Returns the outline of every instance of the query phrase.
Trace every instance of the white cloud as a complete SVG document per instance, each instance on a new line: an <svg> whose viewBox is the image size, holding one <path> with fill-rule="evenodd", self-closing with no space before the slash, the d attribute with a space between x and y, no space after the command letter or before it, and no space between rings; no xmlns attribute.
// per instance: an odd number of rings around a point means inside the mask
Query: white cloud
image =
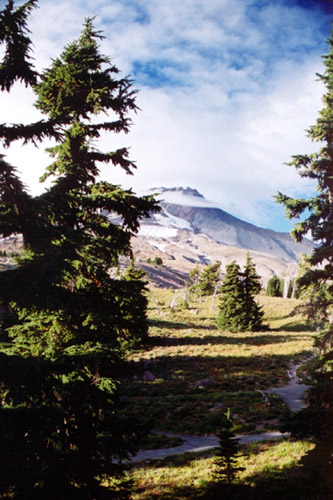
<svg viewBox="0 0 333 500"><path fill-rule="evenodd" d="M32 16L31 28L39 68L47 66L49 57L56 58L63 46L79 35L84 17L96 15L95 25L104 31L103 50L125 74L134 73L135 87L140 89L138 104L142 110L134 119L134 126L130 135L105 138L102 143L109 150L123 145L131 147L131 158L137 161L138 168L133 177L126 176L113 167L103 168L103 174L108 180L141 190L154 185L189 185L198 189L208 198L220 203L224 209L257 224L272 225L277 210L272 209L272 216L261 208L269 206L277 190L293 194L309 190L309 184L300 178L292 167L282 166L293 154L309 152L316 147L306 138L304 130L315 122L323 89L314 74L322 69L320 54L325 52L323 26L329 26L329 21L316 10L312 12L275 1L262 3L254 0L170 0L128 1L86 0L58 1L44 0ZM31 110L31 95L21 88L9 96L0 96L2 121L33 121L37 112ZM24 173L24 179L34 186L47 161L40 153L25 152L23 166L21 147L8 154Z"/></svg>

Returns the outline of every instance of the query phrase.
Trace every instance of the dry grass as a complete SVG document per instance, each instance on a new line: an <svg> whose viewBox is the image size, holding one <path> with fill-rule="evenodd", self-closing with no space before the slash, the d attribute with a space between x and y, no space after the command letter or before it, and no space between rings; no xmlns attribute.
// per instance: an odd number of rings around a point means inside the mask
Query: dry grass
<svg viewBox="0 0 333 500"><path fill-rule="evenodd" d="M148 420L155 429L201 434L214 434L222 411L229 406L234 414L237 433L260 429L270 430L276 428L277 420L288 411L276 395L269 396L268 405L260 391L286 382L288 365L292 362L309 356L312 344L312 333L304 324L301 317L292 314L297 300L260 296L269 330L255 333L250 332L240 333L220 332L216 327L216 318L218 310L218 300L212 310L212 298L207 298L201 302L194 298L187 309L179 292L176 310L169 310L174 292L167 290L152 290L150 294L149 318L151 323L149 347L131 354L126 365L126 373L122 378L122 392L127 402L125 410ZM155 381L143 381L144 372L148 369L155 376ZM200 380L211 380L212 385L198 384Z"/></svg>
<svg viewBox="0 0 333 500"><path fill-rule="evenodd" d="M263 305L268 331L253 333L249 332L234 334L217 330L216 325L218 302L211 308L211 297L200 302L194 298L186 308L183 298L179 295L176 309L172 312L169 307L174 294L167 290L152 290L150 294L149 318L151 323L149 344L146 348L130 354L122 380L122 390L125 400L124 411L136 414L141 419L148 419L155 429L201 434L214 434L226 407L231 407L237 433L259 430L272 430L278 428L279 420L289 412L278 397L274 395L265 400L261 391L269 387L286 383L288 366L293 362L302 360L311 353L313 333L299 316L292 312L299 301L261 296L259 300ZM284 441L279 442L264 442L243 446L241 451L246 455L239 458L239 465L245 468L229 490L213 482L214 451L197 454L187 454L135 465L130 469L130 476L134 483L133 500L215 500L220 498L252 500L275 500L279 498L296 500L325 499L325 494L314 497L313 478L299 463L315 445L307 441ZM203 379L211 379L215 385L197 387L196 383ZM154 381L145 381L142 376L147 369L156 377Z"/></svg>
<svg viewBox="0 0 333 500"><path fill-rule="evenodd" d="M132 496L132 500L184 499L211 498L210 491L216 489L212 479L214 468L214 451L198 454L188 454L176 457L171 457L152 463L141 464L131 470L131 477L134 482L134 492ZM268 483L273 482L280 478L282 474L292 471L294 476L300 472L299 462L305 454L315 447L309 441L302 441L294 442L284 441L282 442L269 442L247 445L242 448L243 456L239 458L238 465L246 469L239 474L236 484L253 488L262 483L266 484L266 493L268 498ZM230 496L222 498L234 498Z"/></svg>

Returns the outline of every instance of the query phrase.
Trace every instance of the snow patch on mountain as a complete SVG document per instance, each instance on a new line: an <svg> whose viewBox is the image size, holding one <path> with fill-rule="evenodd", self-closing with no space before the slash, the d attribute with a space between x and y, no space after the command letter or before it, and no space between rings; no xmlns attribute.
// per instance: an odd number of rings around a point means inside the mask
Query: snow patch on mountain
<svg viewBox="0 0 333 500"><path fill-rule="evenodd" d="M159 213L154 216L154 218L159 225L177 228L178 229L183 229L192 230L191 223L186 220L170 214L170 213L165 210L163 213Z"/></svg>
<svg viewBox="0 0 333 500"><path fill-rule="evenodd" d="M165 238L176 237L178 232L178 229L174 227L170 227L151 224L141 224L138 234L138 236L152 237L157 238Z"/></svg>
<svg viewBox="0 0 333 500"><path fill-rule="evenodd" d="M166 253L166 248L167 244L165 243L161 243L157 242L154 240L148 240L148 243L152 245L152 247L157 249L161 251L162 252Z"/></svg>
<svg viewBox="0 0 333 500"><path fill-rule="evenodd" d="M185 229L190 231L194 231L193 230L190 223L184 219L174 216L165 211L152 215L150 221L152 222L143 222L140 227L138 234L142 236L149 236L157 238L165 238L176 237L179 230Z"/></svg>
<svg viewBox="0 0 333 500"><path fill-rule="evenodd" d="M296 262L300 253L310 254L313 250L313 243L305 239L300 243L294 242L289 234L261 228L241 220L231 215L215 204L206 200L196 189L179 187L171 188L152 188L149 194L161 193L157 196L161 201L161 212L151 214L149 219L143 220L138 234L149 241L150 248L165 253L170 253L170 260L174 261L176 253L181 251L180 263L186 259L191 261L214 260L220 259L219 255L226 254L229 248L232 254L230 259L235 260L235 253L244 256L244 250L259 253L266 259L280 260L284 266L288 263ZM194 237L199 237L200 245L193 243ZM273 263L276 269L281 265ZM264 272L264 265L260 264ZM238 249L244 249L241 253ZM214 256L210 251L214 251Z"/></svg>

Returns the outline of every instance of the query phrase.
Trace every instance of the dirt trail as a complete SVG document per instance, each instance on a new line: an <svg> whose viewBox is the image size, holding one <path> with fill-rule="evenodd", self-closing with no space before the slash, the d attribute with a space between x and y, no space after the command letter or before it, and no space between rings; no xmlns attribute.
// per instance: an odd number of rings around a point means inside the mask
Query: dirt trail
<svg viewBox="0 0 333 500"><path fill-rule="evenodd" d="M183 440L183 444L177 447L152 450L139 451L130 461L132 463L146 460L161 459L173 455L178 455L189 452L199 452L215 448L219 445L218 438L214 436L196 436L176 434L163 432L158 433L168 436L181 438ZM277 431L271 432L258 434L244 435L237 436L240 444L242 444L266 440L279 439L283 437L288 437L288 434L282 434Z"/></svg>
<svg viewBox="0 0 333 500"><path fill-rule="evenodd" d="M268 394L276 394L280 396L283 401L288 407L292 412L297 412L306 407L306 404L304 400L304 396L306 392L310 386L308 385L302 384L297 375L296 372L300 365L301 364L296 365L292 364L288 373L289 373L290 380L287 385L279 388L272 388L265 391Z"/></svg>
<svg viewBox="0 0 333 500"><path fill-rule="evenodd" d="M198 436L184 435L162 432L155 433L170 436L179 437L183 440L183 444L179 446L171 448L165 448L154 450L139 451L135 456L130 459L131 463L147 460L160 459L169 456L182 454L188 452L197 452L215 448L218 446L218 438L214 436ZM309 386L301 383L296 373L297 368L301 365L292 364L288 373L291 380L285 386L278 388L273 388L263 391L268 394L278 394L292 412L298 412L307 405L303 398ZM266 440L278 439L289 436L289 434L283 434L277 431L264 433L244 435L238 435L239 443L241 444Z"/></svg>

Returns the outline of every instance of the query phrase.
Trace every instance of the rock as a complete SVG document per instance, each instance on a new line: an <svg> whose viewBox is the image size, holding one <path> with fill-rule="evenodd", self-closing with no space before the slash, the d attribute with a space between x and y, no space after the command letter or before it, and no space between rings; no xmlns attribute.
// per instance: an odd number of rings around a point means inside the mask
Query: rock
<svg viewBox="0 0 333 500"><path fill-rule="evenodd" d="M147 369L153 364L152 360L150 359L146 359L144 363L144 368Z"/></svg>
<svg viewBox="0 0 333 500"><path fill-rule="evenodd" d="M206 378L208 379L202 379L189 385L190 389L195 389L202 388L206 389L210 387L214 387L218 384L217 383L215 379Z"/></svg>
<svg viewBox="0 0 333 500"><path fill-rule="evenodd" d="M157 378L153 375L153 373L148 370L147 369L144 373L143 378L144 381L153 381Z"/></svg>
<svg viewBox="0 0 333 500"><path fill-rule="evenodd" d="M212 412L219 411L225 411L223 412L227 411L228 408L227 405L226 405L222 403L217 403L208 411Z"/></svg>

